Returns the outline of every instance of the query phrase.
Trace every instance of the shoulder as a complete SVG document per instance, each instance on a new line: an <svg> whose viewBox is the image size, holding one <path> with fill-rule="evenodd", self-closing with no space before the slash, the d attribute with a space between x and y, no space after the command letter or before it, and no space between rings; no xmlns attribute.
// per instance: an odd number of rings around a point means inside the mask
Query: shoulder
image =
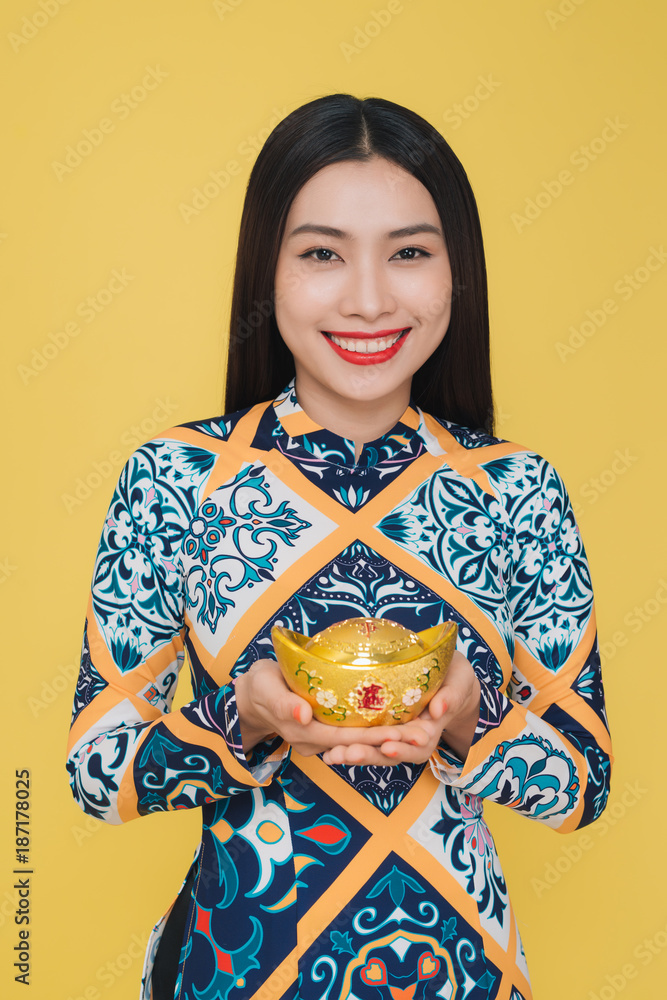
<svg viewBox="0 0 667 1000"><path fill-rule="evenodd" d="M240 421L254 407L249 407L227 414L183 423L163 432L158 436L170 439L176 434L179 438L185 432L190 431L193 438L197 440L201 447L205 447L217 441L228 441ZM269 404L259 404L264 407Z"/></svg>
<svg viewBox="0 0 667 1000"><path fill-rule="evenodd" d="M463 447L467 450L481 448L499 444L507 443L504 439L490 435L482 429L472 429L442 418L430 415L430 418L450 435Z"/></svg>
<svg viewBox="0 0 667 1000"><path fill-rule="evenodd" d="M484 469L491 478L499 483L521 483L526 487L540 480L560 479L559 474L547 458L524 444L488 434L484 429L472 429L442 418L429 417L436 429L443 429L438 435L439 440L444 443L446 452L453 446L455 450L466 451L469 461Z"/></svg>
<svg viewBox="0 0 667 1000"><path fill-rule="evenodd" d="M143 462L152 457L159 455L163 463L170 457L195 466L201 464L204 455L209 454L214 457L222 451L220 445L232 441L235 431L242 418L248 414L251 408L247 408L235 412L186 422L172 426L161 431L137 446L128 458L127 463Z"/></svg>
<svg viewBox="0 0 667 1000"><path fill-rule="evenodd" d="M550 460L535 450L523 444L487 434L483 429L471 429L443 419L432 418L450 442L455 441L461 451L465 452L463 467L469 475L481 469L493 492L500 501L513 521L543 520L545 512L553 512L553 516L563 516L572 508L563 478ZM445 444L445 453L449 450Z"/></svg>
<svg viewBox="0 0 667 1000"><path fill-rule="evenodd" d="M249 412L249 408L232 413L177 424L162 431L135 447L126 460L119 477L116 491L130 506L138 496L144 496L144 502L181 506L191 510L196 503L214 467L222 454L228 454L233 447L234 432L242 418Z"/></svg>

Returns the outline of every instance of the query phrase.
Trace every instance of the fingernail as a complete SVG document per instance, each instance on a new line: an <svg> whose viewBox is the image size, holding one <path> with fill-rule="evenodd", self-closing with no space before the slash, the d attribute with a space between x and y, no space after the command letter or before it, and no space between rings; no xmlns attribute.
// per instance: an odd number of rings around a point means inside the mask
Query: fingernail
<svg viewBox="0 0 667 1000"><path fill-rule="evenodd" d="M295 705L292 712L293 718L298 722L300 722L300 707L299 705Z"/></svg>

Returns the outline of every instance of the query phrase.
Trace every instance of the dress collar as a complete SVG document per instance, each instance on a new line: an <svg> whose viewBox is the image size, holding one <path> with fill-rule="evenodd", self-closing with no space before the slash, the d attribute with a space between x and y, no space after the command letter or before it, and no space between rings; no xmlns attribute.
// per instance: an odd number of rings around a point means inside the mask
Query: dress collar
<svg viewBox="0 0 667 1000"><path fill-rule="evenodd" d="M423 414L412 400L393 428L376 440L364 444L359 459L355 462L355 444L353 440L338 435L320 426L308 416L298 403L295 390L295 377L273 401L274 414L283 431L291 440L294 446L300 447L320 459L341 466L374 466L382 462L394 460L400 452L422 450L419 446L426 443L423 436Z"/></svg>

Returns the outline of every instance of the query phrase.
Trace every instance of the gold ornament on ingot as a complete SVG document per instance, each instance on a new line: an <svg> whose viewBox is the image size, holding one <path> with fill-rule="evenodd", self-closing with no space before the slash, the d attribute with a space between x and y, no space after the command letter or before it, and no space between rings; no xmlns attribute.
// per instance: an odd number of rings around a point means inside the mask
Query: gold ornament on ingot
<svg viewBox="0 0 667 1000"><path fill-rule="evenodd" d="M273 626L271 635L278 662L288 687L311 704L314 717L324 723L342 726L359 726L390 725L411 721L421 713L444 680L456 646L457 626L451 621L416 633L386 618L350 618L327 628L311 638L281 626Z"/></svg>

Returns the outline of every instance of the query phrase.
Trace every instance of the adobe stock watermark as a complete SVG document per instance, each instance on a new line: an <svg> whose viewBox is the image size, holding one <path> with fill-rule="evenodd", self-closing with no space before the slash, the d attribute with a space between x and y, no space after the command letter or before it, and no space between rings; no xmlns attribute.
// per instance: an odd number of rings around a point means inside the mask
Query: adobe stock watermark
<svg viewBox="0 0 667 1000"><path fill-rule="evenodd" d="M227 14L232 13L242 5L246 0L213 0L213 7L222 21Z"/></svg>
<svg viewBox="0 0 667 1000"><path fill-rule="evenodd" d="M9 558L7 557L0 559L0 585L4 584L18 570L17 566L10 562Z"/></svg>
<svg viewBox="0 0 667 1000"><path fill-rule="evenodd" d="M378 10L374 9L369 12L369 19L362 25L355 25L351 42L342 41L338 45L348 65L355 56L364 51L375 38L393 21L394 17L403 12L405 8L401 0L388 0L386 6Z"/></svg>
<svg viewBox="0 0 667 1000"><path fill-rule="evenodd" d="M9 32L7 36L10 45L15 53L20 51L22 47L38 35L41 30L59 13L61 8L68 4L71 0L40 0L38 7L30 16L23 16L19 32Z"/></svg>
<svg viewBox="0 0 667 1000"><path fill-rule="evenodd" d="M579 498L590 505L597 503L599 499L607 493L627 471L639 461L639 456L633 454L629 448L621 449L615 449L614 456L608 466L584 482L579 488L577 497L571 497L572 507L575 517L579 517L584 508Z"/></svg>
<svg viewBox="0 0 667 1000"><path fill-rule="evenodd" d="M83 128L80 139L66 147L63 161L53 160L51 166L59 182L69 175L89 157L104 141L106 136L114 132L119 121L125 121L135 109L144 103L150 93L159 87L169 74L158 66L145 66L146 71L140 82L133 86L130 91L122 93L110 103L110 112L114 117L103 116L93 128Z"/></svg>
<svg viewBox="0 0 667 1000"><path fill-rule="evenodd" d="M578 176L585 172L617 139L629 126L617 117L611 118L607 117L600 134L587 143L576 148L569 156L569 163L576 168L577 174L568 169L561 169L556 177L541 181L541 190L532 198L526 198L522 214L518 212L511 213L510 219L518 233L523 232L525 228L531 225L574 183Z"/></svg>
<svg viewBox="0 0 667 1000"><path fill-rule="evenodd" d="M90 815L85 815L81 825L75 824L70 827L70 832L74 840L78 847L95 835L101 829L110 825Z"/></svg>
<svg viewBox="0 0 667 1000"><path fill-rule="evenodd" d="M616 971L605 975L605 981L596 991L590 990L586 1000L614 1000L625 988L631 981L637 979L644 966L644 968L653 962L655 958L663 954L667 946L667 926L663 926L649 937L644 937L633 949L632 956L636 961L626 962Z"/></svg>
<svg viewBox="0 0 667 1000"><path fill-rule="evenodd" d="M71 696L73 692L72 682L76 681L79 673L79 666L73 663L68 663L58 667L54 674L49 679L42 682L37 695L28 695L27 704L32 714L35 718L50 707L63 693L67 693Z"/></svg>
<svg viewBox="0 0 667 1000"><path fill-rule="evenodd" d="M78 508L111 477L115 477L117 469L123 465L128 448L131 452L160 431L168 416L177 410L179 405L168 399L156 398L154 408L149 415L123 432L119 440L120 448L111 450L106 456L93 462L91 470L76 478L70 492L61 493L61 499L68 514L72 514L74 510Z"/></svg>
<svg viewBox="0 0 667 1000"><path fill-rule="evenodd" d="M621 302L627 302L648 282L655 273L661 270L667 260L667 253L662 245L658 247L650 246L648 255L642 264L637 267L630 273L623 274L612 286L617 298L609 297L592 309L587 309L585 314L586 318L577 325L572 325L568 328L569 336L566 342L556 341L555 350L563 364L592 339L595 335L606 323L609 317L617 313Z"/></svg>
<svg viewBox="0 0 667 1000"><path fill-rule="evenodd" d="M137 962L143 963L148 942L148 935L145 931L140 934L132 934L125 949L120 953L107 961L96 970L95 981L83 988L79 987L76 992L68 995L67 1000L102 1000L104 994L100 986L109 991Z"/></svg>
<svg viewBox="0 0 667 1000"><path fill-rule="evenodd" d="M496 429L502 428L506 423L512 419L512 415L506 412L500 402L495 402L495 425Z"/></svg>
<svg viewBox="0 0 667 1000"><path fill-rule="evenodd" d="M639 604L635 604L623 617L623 623L632 635L636 635L648 624L655 620L664 610L667 605L667 581L663 576L653 585L655 589L653 593ZM599 648L605 664L615 657L619 650L628 645L629 635L624 629L616 629L608 639L600 642Z"/></svg>
<svg viewBox="0 0 667 1000"><path fill-rule="evenodd" d="M394 161L389 161L386 168L384 178L388 188L394 192L399 185L412 180L412 174ZM421 165L428 156L432 155L436 152L435 145L426 139L420 148L413 148L408 151L406 155L410 164L415 167Z"/></svg>
<svg viewBox="0 0 667 1000"><path fill-rule="evenodd" d="M492 73L485 76L479 75L474 90L460 101L454 104L443 113L443 120L454 129L458 129L488 98L500 88L501 83L493 78Z"/></svg>
<svg viewBox="0 0 667 1000"><path fill-rule="evenodd" d="M19 364L16 369L25 386L42 372L70 345L71 341L82 333L82 326L73 319L64 323L61 328L48 334L47 341L38 348L32 348L30 361L26 364ZM107 309L117 296L122 293L135 276L127 273L126 267L119 270L114 268L105 286L80 301L74 311L76 316L82 318L86 325L93 323L96 318Z"/></svg>
<svg viewBox="0 0 667 1000"><path fill-rule="evenodd" d="M249 163L254 159L272 130L288 113L287 107L279 108L274 106L272 113L265 125L254 134L246 136L237 146L234 158L229 159L221 169L209 171L208 178L192 190L189 202L180 202L178 208L184 222L188 224L215 200L230 185L232 178L238 176L242 170L242 162Z"/></svg>
<svg viewBox="0 0 667 1000"><path fill-rule="evenodd" d="M586 831L579 834L575 842L564 845L557 858L545 865L541 878L531 878L531 886L539 899L558 884L564 876L570 872L575 865L595 847L597 842L608 834L627 814L630 809L647 794L648 790L641 785L638 780L633 783L627 782L623 791L617 799L590 828L590 832Z"/></svg>
<svg viewBox="0 0 667 1000"><path fill-rule="evenodd" d="M561 24L567 21L587 0L561 0L556 9L549 9L545 12L545 16L552 30L554 30Z"/></svg>
<svg viewBox="0 0 667 1000"><path fill-rule="evenodd" d="M280 299L274 292L271 297L262 301L254 300L251 311L244 317L239 318L236 331L230 333L230 344L237 347L254 335L258 329L274 312L274 303ZM297 284L301 283L297 279Z"/></svg>

